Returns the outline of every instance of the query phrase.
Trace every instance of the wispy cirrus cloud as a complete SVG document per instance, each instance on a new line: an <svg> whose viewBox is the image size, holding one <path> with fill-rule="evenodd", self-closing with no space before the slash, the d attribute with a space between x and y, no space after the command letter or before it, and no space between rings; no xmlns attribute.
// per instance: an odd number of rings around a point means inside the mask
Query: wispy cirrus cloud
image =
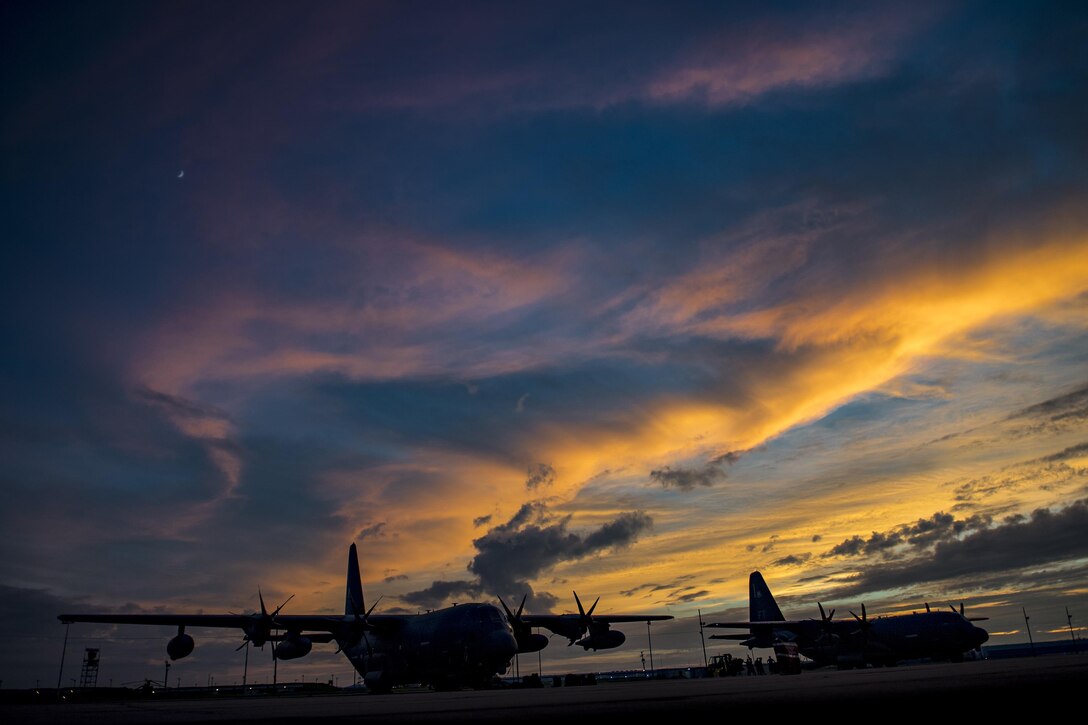
<svg viewBox="0 0 1088 725"><path fill-rule="evenodd" d="M754 23L725 24L706 33L687 51L647 83L643 91L647 99L656 103L694 102L714 106L744 105L775 91L821 88L883 76L923 25L932 19L932 9L883 7L871 6L867 8L849 8L833 15L814 17L802 12L785 12L765 17Z"/></svg>

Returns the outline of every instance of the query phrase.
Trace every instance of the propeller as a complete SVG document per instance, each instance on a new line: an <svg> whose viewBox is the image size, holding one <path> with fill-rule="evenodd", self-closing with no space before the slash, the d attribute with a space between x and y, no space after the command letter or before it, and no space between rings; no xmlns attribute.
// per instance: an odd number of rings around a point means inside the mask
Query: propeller
<svg viewBox="0 0 1088 725"><path fill-rule="evenodd" d="M867 644L869 635L869 631L871 624L867 617L866 607L863 601L861 606L862 614L860 617L852 611L850 611L851 615L858 621L860 628L851 634L862 634L863 639L863 643Z"/></svg>
<svg viewBox="0 0 1088 725"><path fill-rule="evenodd" d="M599 595L587 612L584 608L575 590L573 592L579 612L579 622L581 626L581 631L577 637L573 638L569 641L568 646L572 645L581 635L590 630L593 622L592 615L600 600Z"/></svg>
<svg viewBox="0 0 1088 725"><path fill-rule="evenodd" d="M252 642L263 649L264 644L269 640L273 626L276 624L275 618L286 605L294 598L293 593L270 614L267 610L260 587L258 593L261 611L255 622L245 628L244 642L234 651L239 651Z"/></svg>
<svg viewBox="0 0 1088 725"><path fill-rule="evenodd" d="M369 617L382 599L384 595L380 595L366 612L362 613L353 606L353 614L354 618L352 622L348 641L354 646L361 640L366 644L368 656L372 654L372 650L369 639L366 635L366 630L373 628L369 621ZM342 646L338 646L336 653L342 652Z"/></svg>
<svg viewBox="0 0 1088 725"><path fill-rule="evenodd" d="M832 644L838 641L838 635L834 634L832 624L832 620L836 609L832 609L826 613L820 602L818 605L821 617L821 624L824 632L819 638L822 642Z"/></svg>
<svg viewBox="0 0 1088 725"><path fill-rule="evenodd" d="M965 610L963 602L961 600L958 611L953 605L949 605L953 612L958 613L962 617L968 621L984 621L990 619L987 617L971 617L969 618L965 616Z"/></svg>
<svg viewBox="0 0 1088 725"><path fill-rule="evenodd" d="M929 604L927 601L925 604L925 608L927 613L931 613L931 609Z"/></svg>
<svg viewBox="0 0 1088 725"><path fill-rule="evenodd" d="M516 613L513 613L501 596L498 597L514 632L516 637L520 639L522 633L530 633L531 627L522 619L522 614L527 598L527 593L521 601Z"/></svg>

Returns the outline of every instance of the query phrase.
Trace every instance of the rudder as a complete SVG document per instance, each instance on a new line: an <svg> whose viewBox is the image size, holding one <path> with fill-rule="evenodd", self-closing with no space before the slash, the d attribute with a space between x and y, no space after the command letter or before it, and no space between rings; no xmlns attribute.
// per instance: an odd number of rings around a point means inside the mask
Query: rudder
<svg viewBox="0 0 1088 725"><path fill-rule="evenodd" d="M784 621L784 617L768 587L759 571L754 571L750 574L749 587L749 593L750 609L749 618L751 622L761 622Z"/></svg>
<svg viewBox="0 0 1088 725"><path fill-rule="evenodd" d="M364 602L356 544L352 543L349 550L345 606L345 615L363 615L366 611Z"/></svg>

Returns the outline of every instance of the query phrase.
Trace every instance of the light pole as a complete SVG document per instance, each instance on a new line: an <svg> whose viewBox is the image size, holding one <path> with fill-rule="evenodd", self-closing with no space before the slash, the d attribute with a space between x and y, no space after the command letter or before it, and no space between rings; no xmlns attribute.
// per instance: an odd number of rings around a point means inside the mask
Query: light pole
<svg viewBox="0 0 1088 725"><path fill-rule="evenodd" d="M701 609L697 610L699 621L699 631L701 640L704 659L704 668L708 667L708 659L705 645L704 628L704 623L701 616Z"/></svg>
<svg viewBox="0 0 1088 725"><path fill-rule="evenodd" d="M70 623L66 623L66 627L64 641L62 648L62 653L60 665L60 669L58 673L57 690L57 696L59 699L62 681L64 661L66 652L66 648L70 627Z"/></svg>
<svg viewBox="0 0 1088 725"><path fill-rule="evenodd" d="M1031 650L1032 656L1035 656L1035 652L1034 647L1033 640L1030 628L1029 619L1030 619L1026 612L1026 608L1022 607L1023 617L1024 615L1026 629L1029 639L1029 645Z"/></svg>
<svg viewBox="0 0 1088 725"><path fill-rule="evenodd" d="M1066 606L1067 618L1068 626L1070 631L1074 654L1078 653L1077 652L1077 648L1076 639L1072 625L1072 616L1069 611L1068 606Z"/></svg>
<svg viewBox="0 0 1088 725"><path fill-rule="evenodd" d="M647 620L648 646L650 657L650 665L651 677L653 677L655 672L653 657L652 645L652 641L650 633L650 620Z"/></svg>

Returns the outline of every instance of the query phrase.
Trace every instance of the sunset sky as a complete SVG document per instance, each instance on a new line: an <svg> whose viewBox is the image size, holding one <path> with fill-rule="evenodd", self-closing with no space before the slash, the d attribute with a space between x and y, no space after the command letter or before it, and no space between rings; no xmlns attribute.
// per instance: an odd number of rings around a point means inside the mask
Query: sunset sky
<svg viewBox="0 0 1088 725"><path fill-rule="evenodd" d="M836 3L14 2L0 9L3 354L0 358L0 676L4 687L55 686L66 611L252 611L260 589L289 613L342 612L346 547L359 543L365 590L380 612L416 612L457 602L529 599L529 611L573 611L572 589L605 611L674 614L652 643L658 666L702 663L696 618L746 617L748 573L760 569L789 617L818 617L815 603L885 614L964 601L999 644L1026 641L1021 607L1028 608L1035 641L1068 637L1066 606L1083 634L1088 618L1088 13L1083 3ZM170 629L73 625L65 681L76 676L83 646L103 647L103 684L160 676ZM185 682L240 679L239 632L196 632L197 652L174 667ZM557 636L543 653L544 670L637 668L647 634L635 624L624 648L586 655ZM280 677L351 677L347 660L322 644L310 658L280 667Z"/></svg>

